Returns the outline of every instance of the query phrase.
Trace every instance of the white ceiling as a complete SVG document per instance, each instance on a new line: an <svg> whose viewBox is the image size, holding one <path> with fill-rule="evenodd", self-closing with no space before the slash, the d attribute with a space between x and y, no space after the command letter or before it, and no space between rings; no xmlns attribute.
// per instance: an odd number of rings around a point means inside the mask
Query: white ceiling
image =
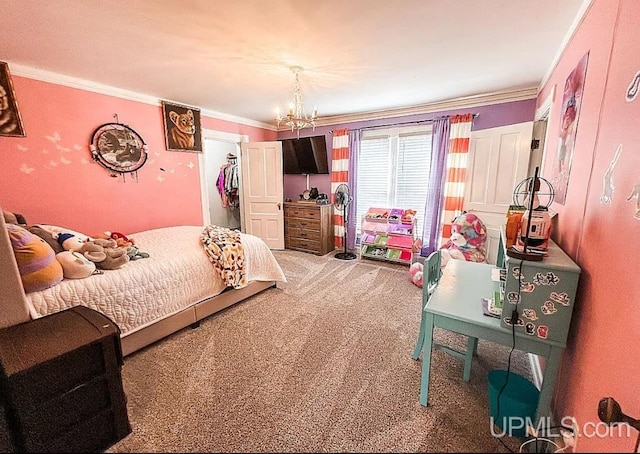
<svg viewBox="0 0 640 454"><path fill-rule="evenodd" d="M0 19L0 60L8 62L14 75L23 67L56 73L249 120L273 124L275 106L286 108L292 94L294 77L289 67L296 64L305 68L299 79L308 113L316 106L321 118L416 106L491 93L538 87L550 69L589 1L583 0L151 0L2 0Z"/></svg>

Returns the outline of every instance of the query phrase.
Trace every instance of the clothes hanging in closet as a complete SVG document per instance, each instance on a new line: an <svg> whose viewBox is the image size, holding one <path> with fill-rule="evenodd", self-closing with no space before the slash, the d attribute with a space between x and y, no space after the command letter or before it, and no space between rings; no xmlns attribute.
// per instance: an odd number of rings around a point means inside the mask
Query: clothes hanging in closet
<svg viewBox="0 0 640 454"><path fill-rule="evenodd" d="M231 210L239 208L239 179L237 161L236 155L231 154L227 154L227 162L221 166L216 185L221 198L222 206Z"/></svg>

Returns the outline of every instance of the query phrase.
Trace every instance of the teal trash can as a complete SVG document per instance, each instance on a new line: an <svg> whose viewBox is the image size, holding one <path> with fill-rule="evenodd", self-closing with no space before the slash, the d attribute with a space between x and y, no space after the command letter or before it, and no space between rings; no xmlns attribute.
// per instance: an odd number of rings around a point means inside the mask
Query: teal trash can
<svg viewBox="0 0 640 454"><path fill-rule="evenodd" d="M494 424L508 435L518 437L526 437L526 423L536 424L535 418L539 397L539 392L535 385L524 377L509 371L507 384L500 397L500 404L498 409L498 396L507 378L507 370L492 370L488 376L488 381L490 409Z"/></svg>

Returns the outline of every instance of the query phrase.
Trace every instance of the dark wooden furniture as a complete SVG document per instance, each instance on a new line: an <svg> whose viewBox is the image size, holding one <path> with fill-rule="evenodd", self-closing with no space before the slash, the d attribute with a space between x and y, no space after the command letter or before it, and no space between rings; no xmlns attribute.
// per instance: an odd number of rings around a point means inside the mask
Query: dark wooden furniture
<svg viewBox="0 0 640 454"><path fill-rule="evenodd" d="M315 203L295 202L284 202L284 209L285 237L285 248L290 249L298 250L319 255L324 255L334 250L333 213L333 205L319 205Z"/></svg>
<svg viewBox="0 0 640 454"><path fill-rule="evenodd" d="M110 319L98 312L83 306L78 306L31 321L0 329L0 401L3 411L0 417L0 445L5 451L52 452L88 452L103 451L131 432L121 374L123 361L120 340L120 330Z"/></svg>

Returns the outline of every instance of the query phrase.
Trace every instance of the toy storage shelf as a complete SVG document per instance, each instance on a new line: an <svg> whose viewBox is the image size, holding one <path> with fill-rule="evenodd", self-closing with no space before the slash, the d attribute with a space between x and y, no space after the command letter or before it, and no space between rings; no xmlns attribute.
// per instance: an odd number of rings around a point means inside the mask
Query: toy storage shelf
<svg viewBox="0 0 640 454"><path fill-rule="evenodd" d="M370 208L361 220L361 258L380 260L410 265L412 260L412 248L415 238L416 221L413 210L407 210L396 208Z"/></svg>

